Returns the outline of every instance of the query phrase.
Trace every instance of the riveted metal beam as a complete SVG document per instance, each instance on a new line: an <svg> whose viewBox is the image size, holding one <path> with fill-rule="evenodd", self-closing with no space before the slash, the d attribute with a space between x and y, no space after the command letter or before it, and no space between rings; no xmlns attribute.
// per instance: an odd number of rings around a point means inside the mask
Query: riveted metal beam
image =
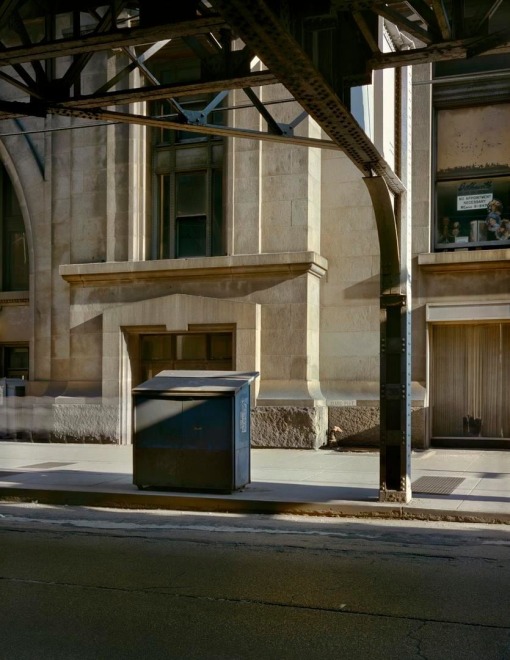
<svg viewBox="0 0 510 660"><path fill-rule="evenodd" d="M445 7L444 0L431 0L431 7L435 14L442 38L446 41L451 40L452 36L452 32L449 17Z"/></svg>
<svg viewBox="0 0 510 660"><path fill-rule="evenodd" d="M334 91L282 23L263 0L254 0L247 4L244 0L212 0L214 6L248 46L252 47L267 67L282 83L303 107L318 123L328 135L350 158L355 165L366 175L374 173L383 177L391 190L396 193L404 191L404 186Z"/></svg>
<svg viewBox="0 0 510 660"><path fill-rule="evenodd" d="M206 34L212 31L226 26L225 19L216 16L197 19L142 28L123 28L105 33L84 35L76 38L54 40L27 46L10 47L0 51L0 66L11 65L30 61L34 59L49 59L105 50L127 46L153 43L166 39L172 39L191 35Z"/></svg>
<svg viewBox="0 0 510 660"><path fill-rule="evenodd" d="M94 93L97 95L107 91L117 84L121 80L134 70L138 68L145 76L149 73L151 82L158 83L154 76L152 76L144 65L145 62L168 44L171 40L164 40L154 44L141 54L142 55L137 56L134 48L122 47L125 54L130 58L131 62L114 76L110 79Z"/></svg>
<svg viewBox="0 0 510 660"><path fill-rule="evenodd" d="M176 83L164 85L155 85L130 89L86 95L79 97L71 98L60 104L64 107L83 108L95 108L107 106L121 105L144 101L152 101L166 99L170 97L185 96L211 92L216 93L227 90L249 87L255 87L275 84L279 82L272 72L262 71L236 77L234 76L218 80L206 81L202 80L185 83Z"/></svg>
<svg viewBox="0 0 510 660"><path fill-rule="evenodd" d="M234 137L267 141L333 150L337 152L340 148L334 141L299 136L277 135L262 131L220 126L206 123L190 124L163 118L156 118L144 115L126 113L104 110L88 110L55 105L46 107L48 114L74 117L91 120L99 120L148 126L162 129L183 130L204 134L217 135L227 137ZM15 116L22 116L22 112Z"/></svg>

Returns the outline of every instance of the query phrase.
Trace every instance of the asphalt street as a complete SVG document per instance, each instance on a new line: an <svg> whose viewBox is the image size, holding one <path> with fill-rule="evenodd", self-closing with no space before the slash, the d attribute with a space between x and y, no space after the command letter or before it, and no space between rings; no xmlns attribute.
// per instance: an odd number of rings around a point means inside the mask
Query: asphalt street
<svg viewBox="0 0 510 660"><path fill-rule="evenodd" d="M11 504L0 506L0 652L1 660L118 658L237 659L349 659L510 660L510 526L396 521L202 514L154 511L146 512Z"/></svg>

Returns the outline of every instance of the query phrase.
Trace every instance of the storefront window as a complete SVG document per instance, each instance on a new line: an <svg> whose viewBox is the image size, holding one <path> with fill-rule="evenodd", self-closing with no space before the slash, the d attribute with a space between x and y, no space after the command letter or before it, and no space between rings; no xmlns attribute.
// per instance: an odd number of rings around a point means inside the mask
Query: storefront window
<svg viewBox="0 0 510 660"><path fill-rule="evenodd" d="M437 183L437 210L438 222L436 238L437 249L481 247L505 247L505 243L510 245L510 177L490 177L492 178L462 179Z"/></svg>
<svg viewBox="0 0 510 660"><path fill-rule="evenodd" d="M442 109L437 112L436 185L436 207L435 246L436 250L500 248L510 246L510 137L505 127L510 125L510 103L450 109Z"/></svg>

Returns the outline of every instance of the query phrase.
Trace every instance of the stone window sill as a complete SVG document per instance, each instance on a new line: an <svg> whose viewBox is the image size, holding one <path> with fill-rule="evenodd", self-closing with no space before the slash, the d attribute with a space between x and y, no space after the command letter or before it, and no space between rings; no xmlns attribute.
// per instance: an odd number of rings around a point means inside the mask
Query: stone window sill
<svg viewBox="0 0 510 660"><path fill-rule="evenodd" d="M510 268L510 249L505 249L462 251L446 252L418 254L418 266L425 271L448 271L502 269L506 269Z"/></svg>
<svg viewBox="0 0 510 660"><path fill-rule="evenodd" d="M296 276L306 273L310 273L320 278L327 272L327 260L314 252L277 253L269 253L250 255L238 255L219 257L206 257L145 261L93 263L61 265L59 271L64 280L74 285L95 286L103 284L122 283L160 279L172 279L193 278L206 276L222 278L239 276L246 277L265 275Z"/></svg>

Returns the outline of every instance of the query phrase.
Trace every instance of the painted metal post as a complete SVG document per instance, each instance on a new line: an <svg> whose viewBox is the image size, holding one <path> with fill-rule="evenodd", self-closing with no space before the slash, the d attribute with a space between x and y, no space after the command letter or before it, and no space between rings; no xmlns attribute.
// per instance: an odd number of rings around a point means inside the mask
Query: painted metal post
<svg viewBox="0 0 510 660"><path fill-rule="evenodd" d="M410 318L407 308L407 291L402 279L398 232L392 201L387 187L382 177L366 177L365 181L371 197L375 213L379 237L381 261L380 330L380 501L408 502L411 498L410 475Z"/></svg>
<svg viewBox="0 0 510 660"><path fill-rule="evenodd" d="M408 341L410 317L407 307L405 295L395 295L381 295L381 302L380 403L380 426L381 430L380 459L380 501L389 501L408 502L411 498L410 464L411 444L410 385L410 353Z"/></svg>
<svg viewBox="0 0 510 660"><path fill-rule="evenodd" d="M411 137L409 131L411 124L411 105L409 101L410 70L404 69L399 80L398 122L398 148L399 153L398 172L408 189L393 199L382 177L364 177L373 204L379 238L381 261L380 292L380 486L379 497L380 501L407 502L412 498L411 487L411 315L410 311L411 295L411 202L409 188L411 165Z"/></svg>

